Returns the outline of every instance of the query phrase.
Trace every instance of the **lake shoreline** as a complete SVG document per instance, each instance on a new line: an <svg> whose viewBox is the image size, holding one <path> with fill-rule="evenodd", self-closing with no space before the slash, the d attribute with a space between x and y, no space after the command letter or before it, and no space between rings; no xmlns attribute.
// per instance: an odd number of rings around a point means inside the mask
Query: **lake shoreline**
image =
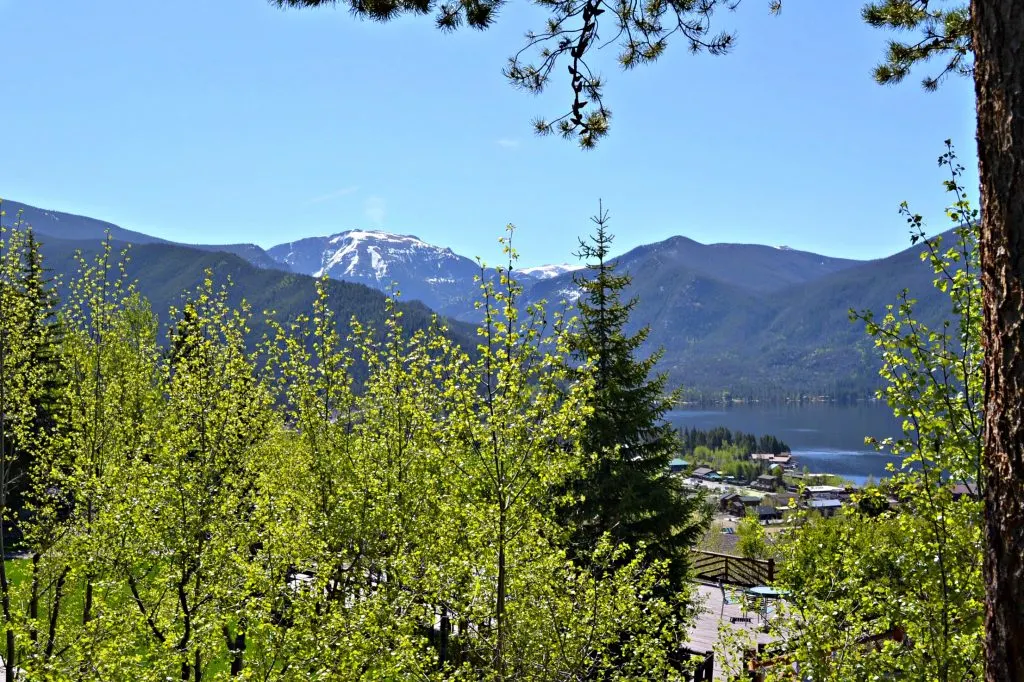
<svg viewBox="0 0 1024 682"><path fill-rule="evenodd" d="M901 424L883 401L868 402L852 404L817 402L777 404L751 403L722 405L717 408L684 406L669 413L665 418L677 428L709 430L719 426L757 436L772 435L789 445L798 471L806 467L810 473L834 474L861 486L870 476L877 480L892 475L886 470L889 463L899 468L900 458L874 449L864 441L867 436L879 440L903 436Z"/></svg>

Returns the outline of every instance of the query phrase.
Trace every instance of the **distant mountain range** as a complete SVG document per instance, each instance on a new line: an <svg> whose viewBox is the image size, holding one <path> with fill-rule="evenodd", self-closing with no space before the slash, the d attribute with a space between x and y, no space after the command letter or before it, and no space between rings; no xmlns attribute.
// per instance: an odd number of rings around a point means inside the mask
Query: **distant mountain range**
<svg viewBox="0 0 1024 682"><path fill-rule="evenodd" d="M877 385L877 360L861 326L849 323L848 309L881 311L906 287L918 298L922 320L935 322L948 313L948 305L932 287L930 270L918 261L921 245L883 259L867 261L833 258L783 247L741 244L704 244L679 236L633 249L614 260L634 280L627 294L639 299L632 320L635 329L645 323L651 330L647 351L664 348L660 368L669 373L671 382L694 392L768 398L795 394L864 395ZM384 291L398 289L404 301L416 301L449 318L473 322L478 275L494 276L470 258L412 236L356 229L322 237L310 237L264 249L254 244L208 245L177 244L97 220L5 201L6 225L19 213L41 236L50 264L59 272L68 272L71 251L84 246L94 251L107 231L119 242L134 243L132 273L159 313L197 285L206 266L232 276L238 296L249 300L257 311L270 307L285 316L295 316L312 301L312 276L336 279L343 321L354 311L370 323L380 318ZM552 305L571 306L578 296L579 265L549 265L515 270L515 275L523 285L525 303L546 300ZM412 304L412 327L426 325L430 311ZM454 334L470 339L471 326L453 321Z"/></svg>
<svg viewBox="0 0 1024 682"><path fill-rule="evenodd" d="M478 292L477 276L493 276L494 269L485 270L474 260L455 253L449 248L429 244L412 235L401 235L378 231L351 230L324 237L313 237L271 247L267 252L271 258L297 272L317 277L325 275L335 279L361 283L386 291L393 289L401 292L403 298L419 300L442 314L468 319L472 317L473 303ZM530 284L561 275L582 266L548 265L517 270L516 275L523 283Z"/></svg>

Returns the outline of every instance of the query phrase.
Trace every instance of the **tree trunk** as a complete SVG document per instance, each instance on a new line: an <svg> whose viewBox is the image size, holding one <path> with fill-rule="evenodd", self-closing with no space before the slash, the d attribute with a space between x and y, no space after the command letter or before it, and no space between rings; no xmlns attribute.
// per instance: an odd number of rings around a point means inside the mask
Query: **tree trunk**
<svg viewBox="0 0 1024 682"><path fill-rule="evenodd" d="M506 680L505 659L505 628L506 574L506 559L505 555L506 535L506 513L503 507L499 513L499 524L496 611L496 624L497 628L496 639L496 657L498 680Z"/></svg>
<svg viewBox="0 0 1024 682"><path fill-rule="evenodd" d="M32 556L32 568L31 591L29 606L29 613L30 627L29 638L34 646L38 640L38 626L39 604L40 595L39 594L40 583L39 578L39 571L40 553L34 552Z"/></svg>
<svg viewBox="0 0 1024 682"><path fill-rule="evenodd" d="M978 124L977 134L981 188L982 223L980 244L984 301L986 424L985 443L986 475L985 496L986 552L984 568L986 587L986 679L992 682L1024 682L1024 449L1024 3L1019 0L971 0Z"/></svg>

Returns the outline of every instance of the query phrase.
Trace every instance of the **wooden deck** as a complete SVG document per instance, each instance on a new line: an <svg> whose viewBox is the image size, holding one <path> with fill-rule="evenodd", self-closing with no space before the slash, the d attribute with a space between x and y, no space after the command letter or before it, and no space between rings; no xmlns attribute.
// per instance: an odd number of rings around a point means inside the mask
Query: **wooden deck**
<svg viewBox="0 0 1024 682"><path fill-rule="evenodd" d="M774 639L762 631L764 624L762 617L755 611L744 611L742 604L727 604L723 598L723 589L716 585L698 584L698 594L705 604L690 632L687 648L695 652L711 652L719 638L719 626L723 620L726 626L755 633L757 643L768 643ZM721 667L721 656L715 655L715 680L725 679ZM742 618L747 616L751 622L738 621L733 624L729 618ZM726 586L725 593L739 592L739 589Z"/></svg>

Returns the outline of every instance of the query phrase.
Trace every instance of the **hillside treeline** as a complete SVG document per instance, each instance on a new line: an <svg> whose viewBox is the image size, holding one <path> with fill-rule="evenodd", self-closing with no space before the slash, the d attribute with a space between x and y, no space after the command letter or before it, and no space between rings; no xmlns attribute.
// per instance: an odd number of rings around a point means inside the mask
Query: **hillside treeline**
<svg viewBox="0 0 1024 682"><path fill-rule="evenodd" d="M692 604L689 587L669 581L669 562L592 531L593 544L569 544L578 529L562 521L594 452L585 452L582 436L594 414L594 364L569 357L572 325L535 307L521 314L514 282L483 283L478 348L470 356L450 339L440 321L412 333L403 330L402 310L390 302L379 330L352 321L345 336L332 312L329 286L319 286L309 312L285 323L265 322L271 331L255 349L246 342L255 315L211 276L170 312L166 343L151 306L136 290L109 245L94 259L83 258L59 311L31 232L14 230L0 240L0 509L0 548L8 558L0 572L0 647L11 681L17 671L28 679L182 680L529 679L666 679L680 676L687 659L681 652ZM651 468L650 481L669 480L661 466ZM353 366L366 369L357 392Z"/></svg>

